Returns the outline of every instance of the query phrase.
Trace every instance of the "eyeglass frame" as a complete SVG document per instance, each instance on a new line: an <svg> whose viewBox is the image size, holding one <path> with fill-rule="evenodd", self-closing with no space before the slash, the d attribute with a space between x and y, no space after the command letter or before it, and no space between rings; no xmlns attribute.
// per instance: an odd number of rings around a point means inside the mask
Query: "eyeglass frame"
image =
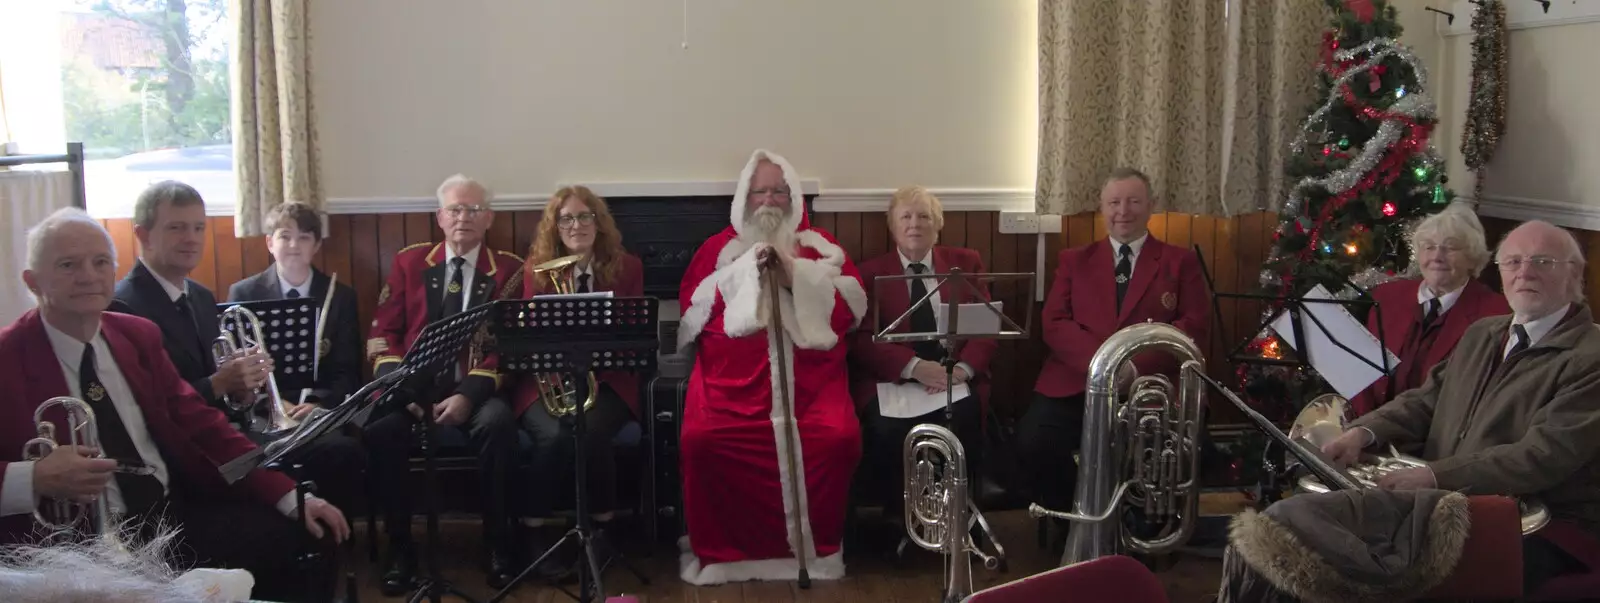
<svg viewBox="0 0 1600 603"><path fill-rule="evenodd" d="M598 217L596 213L592 211L586 211L576 214L567 214L559 215L556 220L557 227L561 229L571 229L577 226L591 226L595 224Z"/></svg>
<svg viewBox="0 0 1600 603"><path fill-rule="evenodd" d="M1536 256L1525 258L1519 256L1503 259L1498 258L1493 261L1499 271L1514 273L1525 265L1532 271L1540 273L1552 272L1557 264L1577 264L1576 260L1563 260L1548 256Z"/></svg>
<svg viewBox="0 0 1600 603"><path fill-rule="evenodd" d="M475 218L484 213L491 211L493 210L486 205L464 204L457 204L439 208L440 211L449 216L456 219L461 219L462 217Z"/></svg>
<svg viewBox="0 0 1600 603"><path fill-rule="evenodd" d="M764 196L787 201L792 199L793 193L791 189L786 187L775 189L754 189L747 191L747 199L759 198Z"/></svg>

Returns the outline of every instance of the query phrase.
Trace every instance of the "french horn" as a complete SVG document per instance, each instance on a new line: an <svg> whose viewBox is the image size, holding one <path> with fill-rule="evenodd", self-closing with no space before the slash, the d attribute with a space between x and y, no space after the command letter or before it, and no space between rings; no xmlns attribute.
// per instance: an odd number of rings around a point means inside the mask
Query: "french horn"
<svg viewBox="0 0 1600 603"><path fill-rule="evenodd" d="M1315 398L1299 412L1288 434L1290 439L1303 438L1317 451L1340 436L1346 430L1345 415L1350 402L1339 394L1328 393ZM1362 489L1377 489L1377 481L1384 475L1397 470L1427 466L1425 461L1401 453L1391 445L1388 455L1363 454L1359 461L1343 469L1356 487ZM1513 497L1518 503L1521 514L1521 528L1524 535L1532 534L1545 526L1551 519L1548 510L1541 502L1529 497ZM1328 486L1313 473L1308 473L1296 480L1296 491L1303 493L1324 493L1338 488Z"/></svg>

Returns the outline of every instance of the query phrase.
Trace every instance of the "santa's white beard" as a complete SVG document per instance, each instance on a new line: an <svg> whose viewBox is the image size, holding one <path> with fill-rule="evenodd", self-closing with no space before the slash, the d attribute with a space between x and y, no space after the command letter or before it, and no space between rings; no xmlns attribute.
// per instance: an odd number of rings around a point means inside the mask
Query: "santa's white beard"
<svg viewBox="0 0 1600 603"><path fill-rule="evenodd" d="M747 213L741 238L753 243L765 243L785 252L791 251L794 233L783 228L788 215L785 210L771 206L761 206Z"/></svg>

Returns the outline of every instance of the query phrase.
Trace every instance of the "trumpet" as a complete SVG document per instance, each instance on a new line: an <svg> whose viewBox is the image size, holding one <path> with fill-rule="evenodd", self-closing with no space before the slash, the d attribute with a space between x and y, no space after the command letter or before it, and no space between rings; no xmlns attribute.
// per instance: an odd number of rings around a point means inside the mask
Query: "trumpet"
<svg viewBox="0 0 1600 603"><path fill-rule="evenodd" d="M63 396L48 399L35 409L34 416L37 436L24 444L23 460L38 461L50 455L61 443L61 436L66 435L65 445L100 449L94 410L81 399ZM96 534L105 539L118 551L128 551L117 530L120 521L111 511L106 494L103 492L91 502L83 503L60 499L40 500L36 505L32 515L38 523L54 531L68 531L86 523ZM54 406L61 406L66 416L64 435L57 425L44 419L46 412Z"/></svg>
<svg viewBox="0 0 1600 603"><path fill-rule="evenodd" d="M551 416L558 418L573 414L576 410L576 393L574 385L565 373L542 373L533 376L537 383L541 401ZM535 275L542 274L548 277L555 294L569 294L573 292L570 284L569 269L582 259L582 255L569 255L526 268L528 272ZM582 405L585 413L596 404L598 381L592 371L587 374L588 394Z"/></svg>
<svg viewBox="0 0 1600 603"><path fill-rule="evenodd" d="M918 424L907 434L903 447L905 486L905 520L908 539L925 549L943 554L946 558L944 603L958 603L973 592L970 555L978 555L989 570L999 568L999 558L984 552L973 541L970 531L974 518L969 497L964 448L958 438L947 428L934 424Z"/></svg>
<svg viewBox="0 0 1600 603"><path fill-rule="evenodd" d="M253 348L266 350L266 341L259 316L240 304L226 309L219 317L221 332L213 343L212 350L218 366L246 350ZM278 434L294 428L299 422L289 416L274 377L269 374L265 385L237 399L231 394L224 394L224 401L230 409L246 415L245 424L247 429L251 422L250 411L263 402L269 403L267 434Z"/></svg>
<svg viewBox="0 0 1600 603"><path fill-rule="evenodd" d="M1388 473L1404 469L1427 466L1425 461L1401 453L1391 445L1388 455L1364 455L1360 460L1343 470L1349 483L1330 486L1317 477L1315 473L1308 473L1296 480L1297 491L1312 494L1323 493L1352 486L1356 489L1375 489L1380 478ZM1316 397L1299 412L1287 436L1292 440L1302 439L1315 452L1320 452L1321 447L1334 440L1345 431L1344 415L1350 401L1337 394L1329 393ZM1525 535L1534 533L1549 523L1551 517L1544 504L1535 499L1527 497L1511 497L1519 503L1521 531Z"/></svg>

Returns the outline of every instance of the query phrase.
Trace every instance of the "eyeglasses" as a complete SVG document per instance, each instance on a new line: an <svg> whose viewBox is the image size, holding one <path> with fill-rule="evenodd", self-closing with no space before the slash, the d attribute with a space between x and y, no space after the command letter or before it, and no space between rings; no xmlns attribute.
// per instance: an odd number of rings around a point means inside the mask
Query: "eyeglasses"
<svg viewBox="0 0 1600 603"><path fill-rule="evenodd" d="M784 200L789 200L791 193L790 189L785 188L777 189L755 189L749 191L747 197L752 198L770 197L775 199Z"/></svg>
<svg viewBox="0 0 1600 603"><path fill-rule="evenodd" d="M486 207L477 205L453 205L442 209L446 214L453 218L459 219L464 215L470 218L474 218L490 209Z"/></svg>
<svg viewBox="0 0 1600 603"><path fill-rule="evenodd" d="M575 223L584 226L594 225L596 214L591 212L584 212L575 215L569 214L560 215L556 223L562 228L567 229L574 227Z"/></svg>
<svg viewBox="0 0 1600 603"><path fill-rule="evenodd" d="M1572 260L1561 260L1546 256L1536 256L1528 258L1514 257L1495 260L1495 263L1501 272L1515 272L1524 266L1529 267L1531 271L1542 272L1551 272L1557 265L1576 263Z"/></svg>
<svg viewBox="0 0 1600 603"><path fill-rule="evenodd" d="M1448 244L1426 243L1417 248L1420 251L1429 253L1441 250L1447 253L1454 253L1464 251L1466 247L1456 244L1446 243Z"/></svg>

